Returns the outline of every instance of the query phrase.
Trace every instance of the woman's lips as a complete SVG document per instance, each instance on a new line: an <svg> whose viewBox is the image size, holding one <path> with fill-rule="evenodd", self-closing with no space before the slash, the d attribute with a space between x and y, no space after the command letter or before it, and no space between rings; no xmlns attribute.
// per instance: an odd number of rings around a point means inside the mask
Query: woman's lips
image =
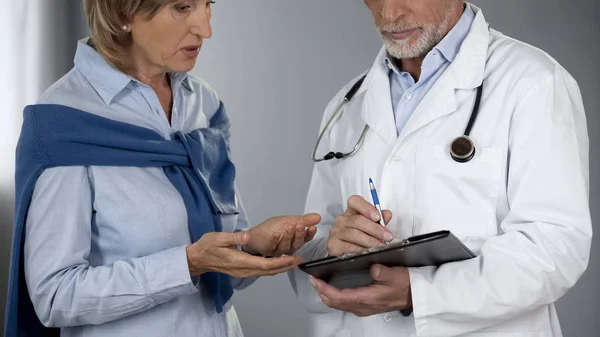
<svg viewBox="0 0 600 337"><path fill-rule="evenodd" d="M181 49L182 53L188 57L192 58L196 58L199 54L200 48L200 46L188 46Z"/></svg>

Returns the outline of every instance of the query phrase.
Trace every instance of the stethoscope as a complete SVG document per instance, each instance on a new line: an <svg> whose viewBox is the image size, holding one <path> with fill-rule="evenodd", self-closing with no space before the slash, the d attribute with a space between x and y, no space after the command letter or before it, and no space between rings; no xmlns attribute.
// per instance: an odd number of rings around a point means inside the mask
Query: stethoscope
<svg viewBox="0 0 600 337"><path fill-rule="evenodd" d="M331 151L321 158L316 158L316 151L326 131L329 129L332 122L343 110L344 105L348 103L354 96L362 84L367 75L364 75L355 83L343 98L342 102L338 106L334 113L329 119L323 129L320 133L312 154L312 160L315 162L327 161L333 159L342 159L355 153L360 147L369 128L368 124L365 124L360 136L352 150L348 152L337 152ZM483 87L483 82L477 89L476 98L472 112L466 128L464 134L452 140L450 148L450 155L456 162L465 163L469 161L474 157L476 150L474 143L469 136L479 111Z"/></svg>

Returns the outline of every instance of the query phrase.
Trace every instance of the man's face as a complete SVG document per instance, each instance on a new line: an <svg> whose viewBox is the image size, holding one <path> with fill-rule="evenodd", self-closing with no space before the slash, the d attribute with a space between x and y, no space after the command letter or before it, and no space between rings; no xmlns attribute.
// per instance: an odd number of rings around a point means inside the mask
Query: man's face
<svg viewBox="0 0 600 337"><path fill-rule="evenodd" d="M463 10L463 0L364 0L374 17L375 23L381 34L389 54L396 59L406 59L423 57L439 43L459 19Z"/></svg>

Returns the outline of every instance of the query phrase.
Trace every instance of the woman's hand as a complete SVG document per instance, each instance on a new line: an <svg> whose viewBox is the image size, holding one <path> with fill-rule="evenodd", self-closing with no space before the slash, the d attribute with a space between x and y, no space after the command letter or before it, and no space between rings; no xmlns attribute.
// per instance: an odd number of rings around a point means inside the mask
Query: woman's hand
<svg viewBox="0 0 600 337"><path fill-rule="evenodd" d="M313 239L317 231L316 225L321 221L320 215L316 213L310 213L303 216L281 216L271 218L249 230L250 236L250 241L246 244L242 246L243 250L252 254L260 254L264 256L278 257L284 255L292 255L302 246Z"/></svg>
<svg viewBox="0 0 600 337"><path fill-rule="evenodd" d="M288 271L294 268L302 262L302 258L289 256L277 258L266 258L254 256L236 249L236 246L245 246L251 239L251 233L245 232L232 233L226 232L212 232L204 235L198 241L187 247L187 254L188 266L191 276L196 276L208 272L218 272L230 275L237 278L243 278L255 276L261 276L274 275Z"/></svg>

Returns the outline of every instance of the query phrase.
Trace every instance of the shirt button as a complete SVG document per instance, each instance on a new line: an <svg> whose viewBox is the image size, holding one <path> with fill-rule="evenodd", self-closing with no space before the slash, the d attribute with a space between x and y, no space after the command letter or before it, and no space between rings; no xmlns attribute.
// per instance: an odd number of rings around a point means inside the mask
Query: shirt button
<svg viewBox="0 0 600 337"><path fill-rule="evenodd" d="M406 99L411 99L413 96L412 92L409 91L405 96Z"/></svg>
<svg viewBox="0 0 600 337"><path fill-rule="evenodd" d="M178 110L176 109L178 108L173 108L173 113L175 113L176 114Z"/></svg>
<svg viewBox="0 0 600 337"><path fill-rule="evenodd" d="M387 323L391 322L393 317L392 316L390 313L386 313L388 314L385 314L383 318L386 323Z"/></svg>

